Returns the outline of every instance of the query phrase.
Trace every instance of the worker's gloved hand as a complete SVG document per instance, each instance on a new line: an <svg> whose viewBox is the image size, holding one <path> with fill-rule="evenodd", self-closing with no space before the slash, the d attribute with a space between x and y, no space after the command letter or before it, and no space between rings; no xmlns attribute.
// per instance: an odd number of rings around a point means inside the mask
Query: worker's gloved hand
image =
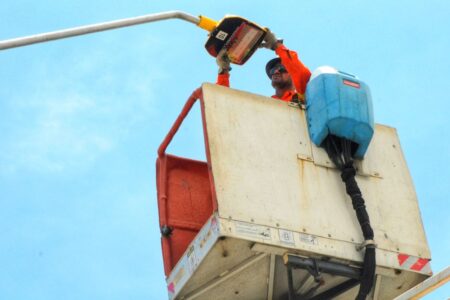
<svg viewBox="0 0 450 300"><path fill-rule="evenodd" d="M282 40L278 39L277 38L274 33L269 30L271 29L266 28L267 30L263 43L259 46L262 47L267 48L273 50L275 50L280 42L281 44L282 42Z"/></svg>
<svg viewBox="0 0 450 300"><path fill-rule="evenodd" d="M229 72L231 69L230 65L230 61L227 55L223 55L221 56L217 56L216 58L216 62L219 68L219 74L221 74Z"/></svg>

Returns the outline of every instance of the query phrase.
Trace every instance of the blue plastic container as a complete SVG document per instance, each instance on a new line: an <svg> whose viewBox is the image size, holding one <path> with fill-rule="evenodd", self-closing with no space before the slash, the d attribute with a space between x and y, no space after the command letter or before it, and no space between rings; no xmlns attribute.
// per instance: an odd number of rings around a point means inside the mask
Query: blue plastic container
<svg viewBox="0 0 450 300"><path fill-rule="evenodd" d="M319 147L326 137L330 134L350 140L358 144L358 147L354 155L357 158L362 158L366 152L373 135L374 129L374 123L372 102L369 87L363 82L353 75L343 72L331 67L319 67L312 75L306 90L306 105L308 126L311 140Z"/></svg>

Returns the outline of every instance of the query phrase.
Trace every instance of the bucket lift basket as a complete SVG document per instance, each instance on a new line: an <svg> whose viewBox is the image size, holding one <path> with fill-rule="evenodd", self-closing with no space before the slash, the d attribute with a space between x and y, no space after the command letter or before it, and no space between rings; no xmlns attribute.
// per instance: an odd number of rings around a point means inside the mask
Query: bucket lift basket
<svg viewBox="0 0 450 300"><path fill-rule="evenodd" d="M323 149L317 148L309 138L304 109L280 101L211 84L204 84L202 88L193 93L158 150L157 169L158 202L163 256L169 299L295 299L298 295L305 299L352 299L356 294L363 253L359 247L363 240L357 221L338 174ZM430 255L413 186L395 129L376 124L373 140L364 160L356 162L360 186L367 199L367 205L378 246L376 277L371 299L391 299L431 276ZM198 161L165 153L167 147L191 108L198 99L200 103L206 153L206 161Z"/></svg>

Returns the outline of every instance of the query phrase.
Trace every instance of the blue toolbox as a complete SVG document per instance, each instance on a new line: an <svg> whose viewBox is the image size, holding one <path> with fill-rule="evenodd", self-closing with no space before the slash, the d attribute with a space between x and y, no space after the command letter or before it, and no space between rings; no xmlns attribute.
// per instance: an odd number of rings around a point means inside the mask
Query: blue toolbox
<svg viewBox="0 0 450 300"><path fill-rule="evenodd" d="M347 139L357 144L358 146L353 156L357 158L363 158L373 135L374 129L374 122L372 102L369 87L355 76L338 70L332 67L324 66L326 67L320 67L314 71L308 84L306 91L306 107L309 132L312 141L319 147L329 134L339 137Z"/></svg>

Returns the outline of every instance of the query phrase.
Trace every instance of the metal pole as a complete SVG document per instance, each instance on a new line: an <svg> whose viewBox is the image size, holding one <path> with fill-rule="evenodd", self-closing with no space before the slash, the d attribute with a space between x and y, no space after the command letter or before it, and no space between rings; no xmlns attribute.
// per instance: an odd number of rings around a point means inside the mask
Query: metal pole
<svg viewBox="0 0 450 300"><path fill-rule="evenodd" d="M333 262L316 260L316 264L320 271L331 274L340 276L344 276L350 278L359 280L361 277L361 271L359 268L353 267L338 263ZM307 258L305 258L288 254L285 254L284 258L284 262L286 265L298 268L306 269L315 268L314 260Z"/></svg>
<svg viewBox="0 0 450 300"><path fill-rule="evenodd" d="M420 299L431 292L450 281L450 266L447 266L445 269L413 287L407 291L400 295L393 300L408 300L406 299L415 300Z"/></svg>
<svg viewBox="0 0 450 300"><path fill-rule="evenodd" d="M311 298L308 299L311 300L325 300L332 299L339 295L340 295L361 283L360 282L360 281L356 279L351 279L349 280L344 282L322 293Z"/></svg>
<svg viewBox="0 0 450 300"><path fill-rule="evenodd" d="M40 34L0 41L0 50L24 46L37 43L60 39L102 31L152 22L175 18L184 20L198 25L201 19L181 11L170 11L168 12L158 13L113 21L89 25Z"/></svg>
<svg viewBox="0 0 450 300"><path fill-rule="evenodd" d="M293 269L291 265L289 263L287 266L288 285L288 299L291 300L295 300L296 297L293 282L293 278L292 269Z"/></svg>

